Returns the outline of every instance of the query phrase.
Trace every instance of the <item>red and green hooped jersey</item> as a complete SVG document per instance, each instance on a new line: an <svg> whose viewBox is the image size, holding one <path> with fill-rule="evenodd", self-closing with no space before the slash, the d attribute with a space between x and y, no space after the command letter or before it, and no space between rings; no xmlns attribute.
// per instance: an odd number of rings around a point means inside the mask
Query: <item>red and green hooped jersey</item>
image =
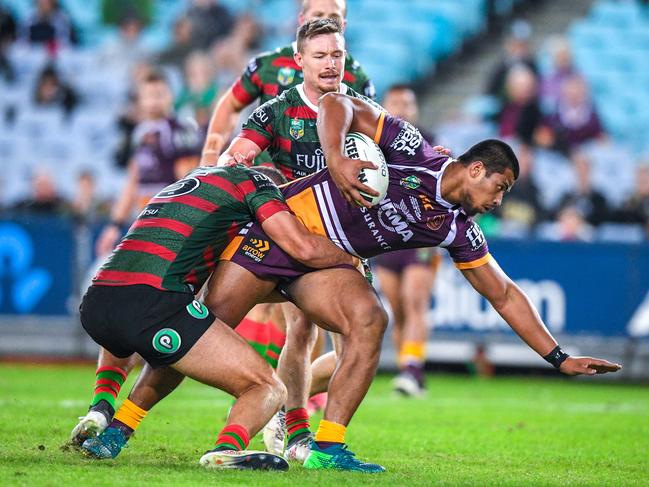
<svg viewBox="0 0 649 487"><path fill-rule="evenodd" d="M259 98L261 104L279 95L290 88L302 83L303 77L301 69L295 62L293 57L296 47L295 42L290 45L268 52L263 53L251 60L241 77L235 81L232 87L232 92L235 98L243 104L248 105ZM359 64L348 52L345 61L345 70L343 82L359 93L373 99L375 95L375 90L371 81Z"/></svg>
<svg viewBox="0 0 649 487"><path fill-rule="evenodd" d="M183 292L194 292L200 289L218 261L218 257L229 241L247 224L254 219L261 222L279 211L289 211L281 192L268 177L244 166L239 165L227 167L199 167L182 179L164 189L151 199L112 254L93 279L95 285L119 286L143 284L164 290Z"/></svg>
<svg viewBox="0 0 649 487"><path fill-rule="evenodd" d="M311 103L304 92L304 84L299 84L260 106L253 112L245 123L239 137L250 140L267 152L273 163L287 177L289 181L312 174L325 167L326 163L317 132L316 123L318 106ZM342 93L374 103L368 98L359 94L344 84L340 84Z"/></svg>

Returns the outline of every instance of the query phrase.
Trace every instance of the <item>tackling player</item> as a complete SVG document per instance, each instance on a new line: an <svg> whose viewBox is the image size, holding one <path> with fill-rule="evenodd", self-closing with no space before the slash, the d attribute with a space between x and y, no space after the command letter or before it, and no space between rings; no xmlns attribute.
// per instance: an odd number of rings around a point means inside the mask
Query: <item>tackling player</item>
<svg viewBox="0 0 649 487"><path fill-rule="evenodd" d="M111 223L104 228L97 241L96 252L101 259L110 254L123 232L124 226L130 222L133 211L144 206L151 197L166 186L181 178L197 165L200 154L201 133L191 124L181 122L172 115L173 97L168 81L160 73L152 72L137 85L137 103L143 119L137 126L133 135L134 152L128 166L128 174L126 183L112 210ZM93 396L88 412L71 431L71 441L78 446L86 439L104 429L114 414L116 398L130 370L141 361L136 355L121 360L104 350L100 349Z"/></svg>
<svg viewBox="0 0 649 487"><path fill-rule="evenodd" d="M397 362L400 372L393 382L395 390L407 396L418 396L424 392L425 345L428 332L425 318L430 306L431 291L440 259L438 251L432 248L398 250L378 256L372 260L375 275L379 281L382 293L388 300L392 309L393 323L392 338L398 355ZM393 116L401 118L416 126L418 121L418 109L416 95L408 85L396 84L387 89L383 99L383 107ZM432 136L420 129L420 133L429 144L433 144ZM406 180L399 183L406 186L416 186L416 180Z"/></svg>
<svg viewBox="0 0 649 487"><path fill-rule="evenodd" d="M471 216L489 211L498 206L518 175L518 162L509 145L497 140L482 141L456 159L437 154L411 124L387 115L365 101L330 92L320 100L318 130L329 168L285 186L282 191L290 208L311 231L324 235L352 254L368 258L394 249L438 246L446 248L465 277L529 346L562 372L569 375L605 373L620 370L619 365L591 357L571 357L564 353L550 334L529 300L516 284L506 276L489 253L485 237ZM279 279L278 288L314 321L343 336L343 351L329 385L329 400L305 464L306 468L383 472L384 467L361 461L345 446L346 427L367 391L376 369L387 318L374 292L360 273L347 269L328 269L310 272L275 246L262 255L254 255L245 250L253 241L265 238L263 230L255 223L232 241L221 257L224 261L217 267L209 283L210 291L206 301L218 317L227 323L236 323L258 296L268 292ZM348 159L342 155L345 136L350 131L361 132L374 138L385 154L388 162L390 182L386 198L372 209L358 192L377 193L357 180L360 169L373 167L373 163ZM146 369L129 397L141 408L148 410L175 387L174 377L165 369ZM406 187L399 183L404 178L417 183ZM406 210L394 202L406 201ZM335 189L336 182L343 188L342 194Z"/></svg>
<svg viewBox="0 0 649 487"><path fill-rule="evenodd" d="M244 340L220 321L194 297L216 265L215 259L234 235L254 218L272 235L273 242L266 240L254 243L249 252L258 253L278 244L306 265L316 268L355 264L354 259L323 237L311 234L289 211L277 186L264 174L238 165L226 168L198 168L183 179L167 187L151 199L113 253L96 275L80 306L82 326L93 339L117 358L124 359L137 352L153 368L164 367L180 381L184 375L226 391L237 398L213 449L201 457L201 465L218 468L287 469L287 465L283 458L264 453L244 453L249 440L284 403L285 388L270 368ZM81 446L87 453L98 458L111 458L122 446L147 413L127 399L100 438L87 439Z"/></svg>

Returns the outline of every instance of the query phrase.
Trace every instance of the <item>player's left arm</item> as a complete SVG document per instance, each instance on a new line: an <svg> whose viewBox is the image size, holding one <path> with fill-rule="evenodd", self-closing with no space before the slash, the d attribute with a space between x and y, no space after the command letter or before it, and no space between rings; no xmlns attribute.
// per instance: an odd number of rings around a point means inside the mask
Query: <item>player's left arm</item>
<svg viewBox="0 0 649 487"><path fill-rule="evenodd" d="M509 278L492 258L487 263L475 268L462 269L463 275L478 292L485 297L508 324L532 349L551 363L556 365L559 360L559 370L563 373L569 375L593 375L620 370L621 366L602 359L587 357L576 357L566 356L558 347L557 343L544 324L535 308L523 291Z"/></svg>
<svg viewBox="0 0 649 487"><path fill-rule="evenodd" d="M341 265L357 266L358 259L343 251L328 239L310 232L295 215L288 211L279 211L262 221L262 227L269 237L294 259L309 267L321 269Z"/></svg>

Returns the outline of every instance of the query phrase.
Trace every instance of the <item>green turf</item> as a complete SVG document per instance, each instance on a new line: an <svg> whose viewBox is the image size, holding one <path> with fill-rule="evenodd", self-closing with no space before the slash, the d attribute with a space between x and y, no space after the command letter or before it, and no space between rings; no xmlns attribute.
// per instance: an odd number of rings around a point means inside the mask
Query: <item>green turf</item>
<svg viewBox="0 0 649 487"><path fill-rule="evenodd" d="M88 402L95 371L89 367L0 366L0 485L261 485L265 486L282 485L407 485L649 485L649 387L569 380L513 378L482 380L459 376L431 376L427 399L403 400L391 394L388 378L378 378L347 432L349 446L362 458L383 464L389 472L373 476L332 472L311 472L294 465L286 474L205 471L196 464L201 454L212 445L230 400L224 394L189 381L150 414L127 450L115 461L94 462L60 448ZM253 440L253 447L260 447L260 440Z"/></svg>

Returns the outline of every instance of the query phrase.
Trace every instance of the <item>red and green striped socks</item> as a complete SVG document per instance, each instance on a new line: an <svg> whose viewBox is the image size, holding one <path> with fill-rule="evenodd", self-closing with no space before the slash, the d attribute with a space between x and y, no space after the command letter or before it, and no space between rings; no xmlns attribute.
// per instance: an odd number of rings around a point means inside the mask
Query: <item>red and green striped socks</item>
<svg viewBox="0 0 649 487"><path fill-rule="evenodd" d="M96 372L96 380L93 398L91 404L91 408L97 405L100 401L104 400L112 407L114 412L116 398L128 374L122 368L107 366L103 367L99 367Z"/></svg>
<svg viewBox="0 0 649 487"><path fill-rule="evenodd" d="M283 348L286 338L285 333L276 326L272 321L268 321L266 324L269 331L269 342L264 359L275 369L277 368L279 357Z"/></svg>
<svg viewBox="0 0 649 487"><path fill-rule="evenodd" d="M288 436L287 443L288 445L292 445L296 441L300 439L304 436L310 434L310 427L307 410L304 408L296 408L286 411L286 424Z"/></svg>
<svg viewBox="0 0 649 487"><path fill-rule="evenodd" d="M222 429L217 439L214 450L234 450L238 451L246 449L250 440L248 432L243 426L235 424L231 424Z"/></svg>

